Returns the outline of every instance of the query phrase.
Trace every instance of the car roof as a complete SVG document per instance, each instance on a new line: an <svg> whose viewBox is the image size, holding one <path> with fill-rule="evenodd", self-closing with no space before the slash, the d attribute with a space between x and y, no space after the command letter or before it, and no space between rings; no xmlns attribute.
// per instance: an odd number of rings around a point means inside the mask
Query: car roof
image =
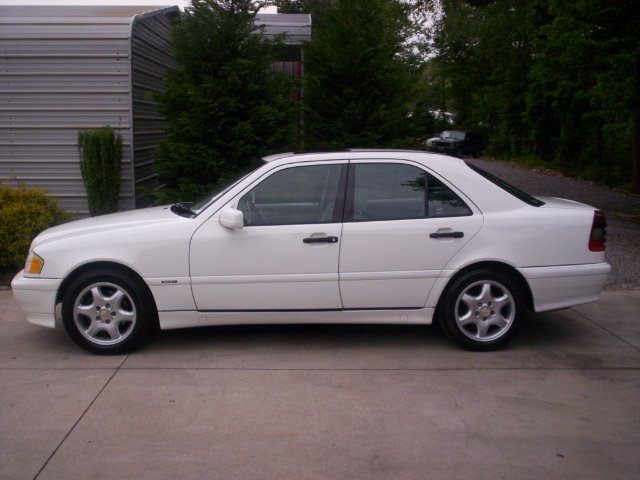
<svg viewBox="0 0 640 480"><path fill-rule="evenodd" d="M470 170L461 159L424 151L396 149L348 149L346 150L328 152L282 153L268 156L263 158L264 162L273 166L277 166L300 162L360 160L391 160L412 161L427 167L431 167L442 174L455 172L459 173L463 171L467 172Z"/></svg>
<svg viewBox="0 0 640 480"><path fill-rule="evenodd" d="M344 154L350 152L383 153L424 153L424 152L415 150L405 149L386 149L364 148L348 148L350 149L331 151L305 152L288 152L275 154L263 157L262 160L267 163L284 158L295 157L302 157L312 155L327 155L327 160L334 159L339 159L344 160Z"/></svg>

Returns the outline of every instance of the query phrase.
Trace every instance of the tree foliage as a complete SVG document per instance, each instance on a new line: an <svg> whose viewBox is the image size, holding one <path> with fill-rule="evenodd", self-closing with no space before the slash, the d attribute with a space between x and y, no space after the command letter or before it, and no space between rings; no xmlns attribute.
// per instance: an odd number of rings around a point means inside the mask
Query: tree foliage
<svg viewBox="0 0 640 480"><path fill-rule="evenodd" d="M640 20L640 12L635 1L578 0L571 2L560 0L442 0L436 4L441 15L436 25L435 46L438 54L429 67L446 87L437 91L447 102L447 108L454 111L462 127L485 130L492 153L507 157L532 156L577 174L640 190L640 36L637 26Z"/></svg>
<svg viewBox="0 0 640 480"><path fill-rule="evenodd" d="M294 121L291 98L291 82L285 76L272 72L271 65L282 45L281 39L271 39L263 36L253 22L259 5L249 0L194 0L174 29L172 43L180 68L170 71L166 90L157 96L160 111L169 121L168 140L157 149L157 167L160 179L168 186L159 193L166 200L192 200L256 162L264 155L285 149L290 146Z"/></svg>
<svg viewBox="0 0 640 480"><path fill-rule="evenodd" d="M409 23L408 10L402 2L390 0L337 0L328 8L319 11L315 17L312 41L305 48L304 116L306 148L387 147L406 145L414 139L408 116L415 98L416 70L411 53L406 44Z"/></svg>

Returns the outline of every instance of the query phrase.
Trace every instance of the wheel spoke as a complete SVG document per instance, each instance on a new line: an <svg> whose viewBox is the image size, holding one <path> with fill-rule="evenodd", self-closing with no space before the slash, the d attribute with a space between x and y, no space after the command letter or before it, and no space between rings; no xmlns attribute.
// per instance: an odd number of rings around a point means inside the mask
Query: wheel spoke
<svg viewBox="0 0 640 480"><path fill-rule="evenodd" d="M494 299L491 290L491 284L486 282L481 285L483 286L482 287L481 292L478 298L478 301L484 303L493 302Z"/></svg>
<svg viewBox="0 0 640 480"><path fill-rule="evenodd" d="M101 306L105 304L108 300L102 292L100 286L96 286L91 289L91 293L93 301L93 304L97 306Z"/></svg>
<svg viewBox="0 0 640 480"><path fill-rule="evenodd" d="M95 307L94 303L89 305L78 305L75 310L77 314L82 314L91 317L95 312Z"/></svg>
<svg viewBox="0 0 640 480"><path fill-rule="evenodd" d="M462 296L461 300L463 304L467 307L470 312L472 312L475 308L479 299L476 297L471 296L468 292Z"/></svg>
<svg viewBox="0 0 640 480"><path fill-rule="evenodd" d="M118 328L118 322L112 322L109 324L107 324L105 330L111 339L112 340L116 340L120 339L122 335L121 334Z"/></svg>
<svg viewBox="0 0 640 480"><path fill-rule="evenodd" d="M136 317L136 315L132 312L127 312L121 311L117 313L117 315L113 317L114 321L119 324L122 323L127 322L131 322L135 321Z"/></svg>
<svg viewBox="0 0 640 480"><path fill-rule="evenodd" d="M501 315L497 315L491 319L488 323L490 325L494 325L502 329L508 326L509 325L509 321Z"/></svg>
<svg viewBox="0 0 640 480"><path fill-rule="evenodd" d="M85 331L85 333L88 337L95 338L98 333L103 330L104 330L103 326L99 321L95 320L91 320L91 322L88 327Z"/></svg>
<svg viewBox="0 0 640 480"><path fill-rule="evenodd" d="M506 294L505 293L502 297L496 298L492 300L494 308L497 311L501 311L505 306L510 305L511 305L512 301L510 296Z"/></svg>
<svg viewBox="0 0 640 480"><path fill-rule="evenodd" d="M483 340L486 336L487 338L488 330L490 325L489 322L483 321L478 321L476 322L477 328L477 337Z"/></svg>
<svg viewBox="0 0 640 480"><path fill-rule="evenodd" d="M119 309L121 308L121 304L124 299L127 298L122 290L116 290L113 295L112 295L105 300L110 303L110 305L114 308Z"/></svg>
<svg viewBox="0 0 640 480"><path fill-rule="evenodd" d="M473 315L473 311L469 310L466 314L458 316L458 323L463 326L469 325L471 324L475 324L477 319L476 319L474 313Z"/></svg>

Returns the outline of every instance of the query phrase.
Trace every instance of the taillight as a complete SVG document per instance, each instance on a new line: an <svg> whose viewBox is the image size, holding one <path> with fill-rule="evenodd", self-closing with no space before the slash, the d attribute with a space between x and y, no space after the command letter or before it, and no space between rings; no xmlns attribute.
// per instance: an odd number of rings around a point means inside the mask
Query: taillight
<svg viewBox="0 0 640 480"><path fill-rule="evenodd" d="M606 218L603 212L599 211L594 211L594 217L589 240L589 250L595 252L606 251Z"/></svg>

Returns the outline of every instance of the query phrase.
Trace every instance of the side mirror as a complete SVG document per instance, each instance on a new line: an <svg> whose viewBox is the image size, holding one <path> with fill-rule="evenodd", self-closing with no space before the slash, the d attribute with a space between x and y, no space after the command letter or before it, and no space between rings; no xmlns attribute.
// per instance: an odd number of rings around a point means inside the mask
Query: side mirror
<svg viewBox="0 0 640 480"><path fill-rule="evenodd" d="M242 211L229 207L221 210L220 216L219 220L221 225L227 228L232 229L242 229L244 225L243 215Z"/></svg>

